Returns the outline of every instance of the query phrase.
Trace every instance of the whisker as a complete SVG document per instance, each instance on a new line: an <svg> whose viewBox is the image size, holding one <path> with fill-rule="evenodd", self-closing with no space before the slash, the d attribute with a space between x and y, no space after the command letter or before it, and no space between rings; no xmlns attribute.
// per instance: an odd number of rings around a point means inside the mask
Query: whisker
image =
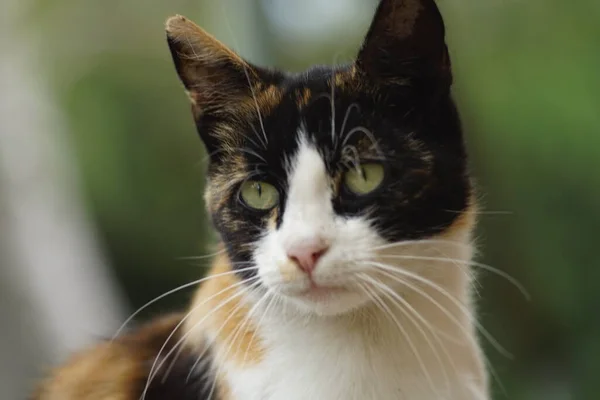
<svg viewBox="0 0 600 400"><path fill-rule="evenodd" d="M462 271L468 276L471 289L473 293L475 293L478 298L482 297L480 290L482 287L478 279L478 276L472 268L466 268ZM441 249L436 248L435 251L439 254L444 257L449 258L449 256L443 252L442 253ZM456 266L460 268L460 264L452 263Z"/></svg>
<svg viewBox="0 0 600 400"><path fill-rule="evenodd" d="M201 303L194 306L175 327L166 339L160 349L150 369L149 375L141 398L144 399L147 392L153 379L169 357L189 336L193 330L219 309L231 301L245 293L243 289L239 291L220 303L217 307L213 309L183 335L163 359L159 364L158 361L167 344L177 331L183 324L196 310L207 302L221 294L229 290L231 290L249 282L253 282L251 286L260 284L259 278L255 277L248 280L243 280L231 285L212 295Z"/></svg>
<svg viewBox="0 0 600 400"><path fill-rule="evenodd" d="M209 158L217 154L221 153L225 153L230 156L236 152L242 152L257 158L264 162L255 165L267 165L267 160L262 156L253 150L245 147L236 147L234 148L230 148L218 149L206 155L204 161ZM244 139L251 141L255 145L257 144L248 137ZM252 127L257 135L259 133Z"/></svg>
<svg viewBox="0 0 600 400"><path fill-rule="evenodd" d="M215 337L217 337L227 324L237 313L240 309L246 305L244 302L239 302L233 310L229 314L214 334ZM202 359L208 350L210 346L206 346L206 349L199 355L194 363L190 369L190 371L186 378L186 382L188 382L194 370ZM180 347L180 349L182 348L184 347Z"/></svg>
<svg viewBox="0 0 600 400"><path fill-rule="evenodd" d="M387 275L392 279L396 279L398 283L405 285L430 301L435 305L454 323L469 337L469 333L464 327L461 322L436 300L424 291L418 288L418 287L396 277L393 273L398 273L423 283L435 289L451 301L480 331L498 352L507 358L512 359L515 357L503 347L479 322L472 314L469 309L445 289L434 282L419 275L411 272L403 268L396 267L376 262L367 262L367 264L382 270L381 272Z"/></svg>
<svg viewBox="0 0 600 400"><path fill-rule="evenodd" d="M437 336L437 333L444 337L448 341L459 345L462 341L454 337L434 326L422 316L418 313L416 309L405 299L397 293L390 287L379 280L375 280L375 279L365 274L369 279L385 287L389 294L402 304L403 306L412 311L419 320ZM392 278L397 282L410 288L414 290L418 290L419 289L414 287L410 282L399 277ZM384 275L389 277L390 273L386 271L380 271L380 270L376 272Z"/></svg>
<svg viewBox="0 0 600 400"><path fill-rule="evenodd" d="M354 146L345 146L343 152L342 157L343 155L343 164L347 164L345 160L347 158L349 158L348 161L352 167L356 169L356 170L360 170L360 156L358 151L356 147ZM353 153L351 154L346 154L348 153ZM346 168L350 169L348 166ZM353 158L351 157L354 156Z"/></svg>
<svg viewBox="0 0 600 400"><path fill-rule="evenodd" d="M244 66L243 64L244 70L253 98L259 120L260 125L264 140L264 148L266 149L268 145L268 138L265 129L263 121L263 119L258 103L253 85L251 83L247 68L244 63Z"/></svg>
<svg viewBox="0 0 600 400"><path fill-rule="evenodd" d="M417 322L413 316L406 311L408 309L420 320L422 324L429 328L432 335L448 359L453 364L452 358L438 336L435 332L438 329L434 329L430 323L424 318L404 299L382 282L376 280L365 274L361 274L365 280L369 281L374 287L378 287L385 292L384 294L388 300L392 302L413 324L419 331L431 349L440 366L445 378L447 390L451 390L450 379L448 373L446 364L442 360L436 348L426 333ZM453 365L454 371L458 370L455 365Z"/></svg>
<svg viewBox="0 0 600 400"><path fill-rule="evenodd" d="M251 80L246 64L242 61L242 66L250 90L252 95L255 107L261 128L264 140L264 142L261 140L264 148L266 149L268 145L268 138L264 126L263 119L257 99L254 87ZM221 10L223 14L225 23L234 42L236 49L238 46L237 42L227 14L224 6L222 6Z"/></svg>
<svg viewBox="0 0 600 400"><path fill-rule="evenodd" d="M364 291L375 305L376 304L384 314L393 321L398 328L409 345L411 351L417 360L423 373L428 381L433 392L437 394L437 390L435 389L435 385L424 363L420 354L417 350L412 340L400 322L381 298L377 294L377 293L370 289L368 285L361 285L359 282L359 287L362 287Z"/></svg>
<svg viewBox="0 0 600 400"><path fill-rule="evenodd" d="M261 327L264 318L268 313L273 303L277 303L279 299L278 295L273 292L270 300L258 321L256 325L257 327ZM251 338L247 346L245 351L243 360L242 365L245 365L249 349L251 349L258 331L258 329L254 330Z"/></svg>
<svg viewBox="0 0 600 400"><path fill-rule="evenodd" d="M190 370L186 378L186 382L188 382L191 375L194 371L197 366L202 362L204 355L212 348L207 344L204 349L197 358ZM240 302L236 306L231 312L228 317L221 325L216 332L215 335L218 335L227 323L237 312L240 308L244 306L244 303ZM184 349L184 346L176 344L173 348L178 347L178 349L170 365L167 370L166 374L168 374ZM188 332L188 334L192 332L204 319L204 317L200 322L194 325ZM247 293L253 288L257 287L259 282L256 282L248 288ZM232 289L231 285L228 289ZM168 356L164 358L168 358ZM163 380L165 379L163 376Z"/></svg>
<svg viewBox="0 0 600 400"><path fill-rule="evenodd" d="M457 210L443 209L442 211L453 213L462 214L484 215L513 215L516 213L512 211L492 211L494 210L486 211L481 211L461 210Z"/></svg>
<svg viewBox="0 0 600 400"><path fill-rule="evenodd" d="M238 331L233 338L231 342L231 346L236 341L237 337L242 330L246 329L246 327L255 312L259 309L263 302L270 298L271 293L268 289L254 305L247 314ZM240 349L241 342L239 342L235 354L237 354Z"/></svg>
<svg viewBox="0 0 600 400"><path fill-rule="evenodd" d="M385 160L386 157L379 147L375 138L371 131L366 128L362 126L358 126L350 130L347 135L344 139L342 143L342 149L349 140L355 133L360 132L366 135L370 140L375 149L380 157Z"/></svg>
<svg viewBox="0 0 600 400"><path fill-rule="evenodd" d="M462 264L480 268L495 274L505 279L521 292L524 297L529 301L531 300L531 296L522 284L516 279L507 273L489 265L472 261L468 261L464 260L441 257L418 256L404 255L380 255L381 258L391 258L409 260L435 261L440 262L447 262L453 264Z"/></svg>
<svg viewBox="0 0 600 400"><path fill-rule="evenodd" d="M113 336L112 341L114 341L120 334L126 325L137 316L141 312L162 299L181 290L194 286L196 286L208 280L228 275L234 274L237 272L241 272L253 270L258 269L258 267L250 267L245 269L235 270L213 275L196 280L180 286L174 289L168 291L156 297L139 308L126 319Z"/></svg>
<svg viewBox="0 0 600 400"><path fill-rule="evenodd" d="M434 283L424 278L418 277L425 284L431 285L447 297L474 323L476 327L502 355L508 358L513 358L513 356L500 345L497 341L472 315L465 307L448 292ZM390 270L386 269L380 272L392 279L396 280L398 283L402 284L421 295L433 303L437 307L465 334L467 338L472 339L470 334L463 326L447 309L425 292L409 282L393 275L388 271L398 272L398 269L391 267ZM488 357L484 353L482 354L487 366L493 377L499 385L502 391L506 394L506 390L496 370L495 370ZM473 346L478 347L478 343L474 340L470 340ZM402 270L401 273L408 272Z"/></svg>
<svg viewBox="0 0 600 400"><path fill-rule="evenodd" d="M202 361L204 356L211 347L207 344L206 344L205 348L196 359L196 360L190 369L185 381L187 383L196 368ZM229 314L229 315L225 320L220 326L215 333L215 337L220 333L225 326L237 312L241 308L245 305L240 301ZM169 369L171 368L175 361L180 355L184 348L183 344L182 346L179 346L177 353L176 353Z"/></svg>
<svg viewBox="0 0 600 400"><path fill-rule="evenodd" d="M417 240L405 240L371 248L370 250L382 250L391 248L398 247L413 245L441 244L453 245L458 247L462 247L470 250L473 246L458 241L438 239L419 239Z"/></svg>
<svg viewBox="0 0 600 400"><path fill-rule="evenodd" d="M340 132L340 135L343 137L345 130L346 125L352 110L355 109L359 112L360 112L360 107L358 103L354 102L347 108Z"/></svg>
<svg viewBox="0 0 600 400"><path fill-rule="evenodd" d="M331 77L331 84L330 82L331 90L331 125L331 135L332 143L335 147L336 138L335 123L335 88L335 70L336 69L332 68Z"/></svg>
<svg viewBox="0 0 600 400"><path fill-rule="evenodd" d="M254 126L255 125L250 124L250 126L253 132L257 138L260 142L261 143L261 147L265 149L267 148L267 144L266 144L261 136L261 135Z"/></svg>
<svg viewBox="0 0 600 400"><path fill-rule="evenodd" d="M267 160L262 156L253 150L246 148L238 148L234 150L236 150L253 156L264 162L266 164L267 164Z"/></svg>
<svg viewBox="0 0 600 400"><path fill-rule="evenodd" d="M246 282L243 281L230 285L219 292L206 299L201 303L193 307L182 319L175 327L168 336L159 350L150 370L147 383L148 388L152 380L160 370L165 362L166 362L174 350L178 348L176 356L167 370L166 373L170 371L177 358L183 349L183 343L188 336L194 329L199 324L227 303L235 298L232 296L222 302L213 310L202 318L200 322L194 325L173 347L167 354L158 366L155 368L157 362L162 352L172 337L188 318L202 305L226 291L241 285Z"/></svg>
<svg viewBox="0 0 600 400"><path fill-rule="evenodd" d="M218 377L223 367L226 362L225 360L228 356L240 332L245 328L251 317L254 312L259 306L268 296L269 292L267 291L255 304L251 309L246 315L242 323L236 327L235 331L231 332L225 341L225 345L228 345L227 349L225 353L222 357L222 361L219 366L215 374L215 377ZM208 397L211 400L213 393L216 388L217 379L214 379ZM237 352L239 350L239 346L236 351ZM233 337L230 341L230 339L233 334Z"/></svg>
<svg viewBox="0 0 600 400"><path fill-rule="evenodd" d="M189 256L179 257L176 259L181 260L198 260L212 258L218 255L225 253L227 251L224 249L208 255L198 256Z"/></svg>
<svg viewBox="0 0 600 400"><path fill-rule="evenodd" d="M264 147L263 143L260 139L259 133L256 130L252 124L249 124L250 128L252 129L254 133L261 143L261 145L260 145L249 136L248 135L244 136L244 139L250 142L254 147L259 148Z"/></svg>

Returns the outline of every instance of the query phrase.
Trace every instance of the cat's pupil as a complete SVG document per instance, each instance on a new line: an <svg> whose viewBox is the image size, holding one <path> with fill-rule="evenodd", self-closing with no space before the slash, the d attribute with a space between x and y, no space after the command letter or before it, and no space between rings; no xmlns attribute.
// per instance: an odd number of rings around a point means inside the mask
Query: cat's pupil
<svg viewBox="0 0 600 400"><path fill-rule="evenodd" d="M262 197L262 188L260 184L261 183L256 182L255 184L254 182L254 187L257 192L259 197Z"/></svg>

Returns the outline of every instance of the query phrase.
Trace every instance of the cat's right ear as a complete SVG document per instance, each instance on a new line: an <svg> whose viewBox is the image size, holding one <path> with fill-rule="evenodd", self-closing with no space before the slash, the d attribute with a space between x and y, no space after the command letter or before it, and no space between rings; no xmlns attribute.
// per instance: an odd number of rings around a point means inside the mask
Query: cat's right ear
<svg viewBox="0 0 600 400"><path fill-rule="evenodd" d="M240 115L240 104L253 104L248 100L263 87L273 74L250 64L214 37L185 17L177 15L168 19L166 23L167 40L177 72L192 103L192 108L200 134L209 150L214 150L220 142L213 131L205 124L209 121L224 120Z"/></svg>
<svg viewBox="0 0 600 400"><path fill-rule="evenodd" d="M178 75L183 83L197 114L221 113L232 103L252 95L250 85L257 85L260 81L256 69L214 37L191 21L184 17L178 15L168 19L166 23L167 40Z"/></svg>

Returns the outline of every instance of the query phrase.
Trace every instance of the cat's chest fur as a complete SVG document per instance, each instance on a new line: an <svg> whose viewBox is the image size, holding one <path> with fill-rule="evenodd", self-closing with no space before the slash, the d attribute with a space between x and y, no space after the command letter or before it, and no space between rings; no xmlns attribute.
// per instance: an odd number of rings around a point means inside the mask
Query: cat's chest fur
<svg viewBox="0 0 600 400"><path fill-rule="evenodd" d="M422 341L408 325L405 329L412 339L410 344L398 328L384 321L366 319L361 321L355 321L355 326L345 323L306 321L298 321L272 325L276 322L264 324L262 331L267 352L259 364L245 367L230 367L227 372L227 381L233 399L256 400L304 400L308 399L339 400L387 399L434 400L471 400L480 399L472 390L468 371L459 368L450 360L436 348L437 355L423 345Z"/></svg>

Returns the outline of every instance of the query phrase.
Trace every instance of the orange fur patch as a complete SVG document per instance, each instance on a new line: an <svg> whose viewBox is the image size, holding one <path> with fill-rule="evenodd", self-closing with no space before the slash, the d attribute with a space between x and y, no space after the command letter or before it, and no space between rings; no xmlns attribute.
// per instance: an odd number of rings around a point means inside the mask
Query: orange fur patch
<svg viewBox="0 0 600 400"><path fill-rule="evenodd" d="M355 79L357 72L356 66L352 66L349 70L336 73L333 80L336 87L341 88L339 89L344 89L352 87L352 85L356 83Z"/></svg>
<svg viewBox="0 0 600 400"><path fill-rule="evenodd" d="M57 400L74 399L97 400L133 400L139 398L139 383L145 381L150 368L146 361L155 357L159 347L172 330L181 319L181 315L174 315L158 319L143 327L138 331L112 342L105 342L91 349L75 355L63 366L55 370L52 374L38 389L31 399L38 400Z"/></svg>
<svg viewBox="0 0 600 400"><path fill-rule="evenodd" d="M262 90L258 90L256 86L253 87L254 93L242 101L241 106L239 111L247 117L243 119L250 120L254 118L258 118L257 111L257 104L262 117L263 116L270 114L275 107L281 102L283 95L282 89L274 85L270 85Z"/></svg>
<svg viewBox="0 0 600 400"><path fill-rule="evenodd" d="M277 219L279 215L279 209L280 208L276 207L271 212L269 216L268 223L268 228L271 230L276 230Z"/></svg>
<svg viewBox="0 0 600 400"><path fill-rule="evenodd" d="M301 109L307 106L312 96L312 91L308 88L304 88L304 89L296 91L296 95L297 99L296 103L298 108Z"/></svg>
<svg viewBox="0 0 600 400"><path fill-rule="evenodd" d="M455 220L440 236L444 238L450 238L466 234L470 234L476 225L478 208L475 197L473 194L470 199L469 204L466 210L460 213L460 214Z"/></svg>
<svg viewBox="0 0 600 400"><path fill-rule="evenodd" d="M257 364L263 359L265 351L262 346L256 327L252 321L247 318L250 309L249 305L243 303L243 295L239 295L232 300L228 301L232 297L240 294L243 289L243 285L233 286L241 282L240 278L235 274L229 274L207 280L201 287L194 299L192 307L197 307L196 311L188 321L186 330L195 329L202 332L207 330L216 336L214 345L215 356L222 359L221 361L232 361L241 366ZM230 261L226 255L220 255L215 261L208 276L213 276L232 271ZM202 328L198 330L197 324L201 324ZM210 317L204 318L211 312Z"/></svg>
<svg viewBox="0 0 600 400"><path fill-rule="evenodd" d="M233 395L232 397L231 391L228 384L227 383L225 376L222 372L216 379L217 383L216 384L217 389L216 391L218 400L233 400Z"/></svg>

